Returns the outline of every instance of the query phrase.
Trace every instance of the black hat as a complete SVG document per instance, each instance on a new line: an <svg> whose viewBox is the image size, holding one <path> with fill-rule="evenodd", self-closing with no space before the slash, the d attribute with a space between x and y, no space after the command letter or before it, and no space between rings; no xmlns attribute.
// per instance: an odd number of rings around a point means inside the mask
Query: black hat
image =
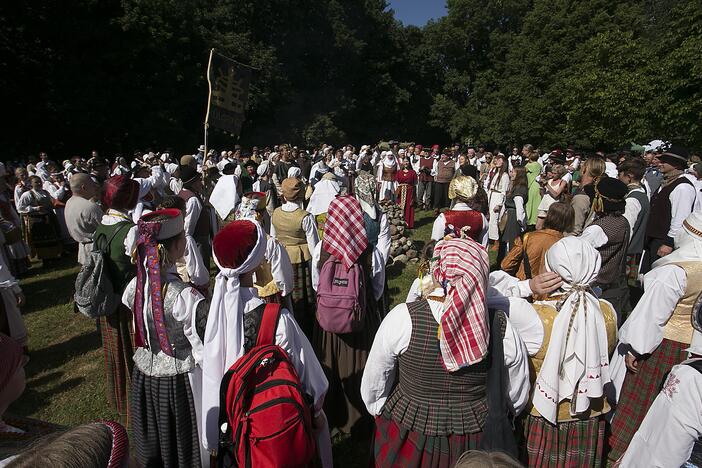
<svg viewBox="0 0 702 468"><path fill-rule="evenodd" d="M616 178L608 177L602 177L594 186L591 184L585 187L585 192L593 200L593 204L592 208L595 213L609 213L619 211L624 211L626 204L625 199L629 189L625 183Z"/></svg>
<svg viewBox="0 0 702 468"><path fill-rule="evenodd" d="M180 166L180 179L182 180L183 184L187 184L194 181L200 175L194 167L188 165Z"/></svg>
<svg viewBox="0 0 702 468"><path fill-rule="evenodd" d="M689 159L689 152L687 149L673 145L669 147L661 154L657 156L659 160L667 163L682 169L686 167Z"/></svg>

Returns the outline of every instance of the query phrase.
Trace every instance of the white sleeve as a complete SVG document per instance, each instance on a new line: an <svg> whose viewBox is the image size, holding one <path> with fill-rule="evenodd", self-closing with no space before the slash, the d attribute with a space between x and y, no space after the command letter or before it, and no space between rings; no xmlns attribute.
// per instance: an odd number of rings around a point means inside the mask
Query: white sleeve
<svg viewBox="0 0 702 468"><path fill-rule="evenodd" d="M371 281L375 299L378 300L382 297L385 285L385 270L386 260L382 253L376 247L372 253L372 262Z"/></svg>
<svg viewBox="0 0 702 468"><path fill-rule="evenodd" d="M126 236L124 241L125 255L131 258L134 251L136 247L136 243L138 238L138 233L137 226L133 225L129 230Z"/></svg>
<svg viewBox="0 0 702 468"><path fill-rule="evenodd" d="M636 221L641 210L641 204L636 198L632 197L627 197L626 202L624 216L629 223L630 229L630 240L633 235L633 231Z"/></svg>
<svg viewBox="0 0 702 468"><path fill-rule="evenodd" d="M31 202L31 195L29 190L20 196L19 202L17 208L17 212L25 214L30 212Z"/></svg>
<svg viewBox="0 0 702 468"><path fill-rule="evenodd" d="M445 217L442 212L436 219L433 224L431 238L431 240L438 241L444 238L445 225Z"/></svg>
<svg viewBox="0 0 702 468"><path fill-rule="evenodd" d="M202 210L202 206L200 200L193 196L187 200L186 205L186 209L184 221L185 233L188 235L193 236L194 234L196 225Z"/></svg>
<svg viewBox="0 0 702 468"><path fill-rule="evenodd" d="M526 222L525 205L524 198L520 196L514 196L514 200L516 211L516 216L518 221L522 226L526 226Z"/></svg>
<svg viewBox="0 0 702 468"><path fill-rule="evenodd" d="M305 392L313 398L315 411L315 415L322 411L325 396L328 389L328 381L311 345L291 314L287 309L282 308L276 332L276 344L286 351L296 370Z"/></svg>
<svg viewBox="0 0 702 468"><path fill-rule="evenodd" d="M319 242L312 252L311 265L310 267L312 286L315 291L317 291L319 280L320 269L318 267L321 254L321 247L323 243Z"/></svg>
<svg viewBox="0 0 702 468"><path fill-rule="evenodd" d="M268 241L266 257L271 267L271 273L277 287L280 291L282 296L286 296L292 292L293 288L293 268L287 250L283 247L281 243L270 237Z"/></svg>
<svg viewBox="0 0 702 468"><path fill-rule="evenodd" d="M381 161L378 166L377 168L376 175L376 181L381 183L382 179L383 165Z"/></svg>
<svg viewBox="0 0 702 468"><path fill-rule="evenodd" d="M385 264L387 264L389 256L391 243L390 224L386 215L378 210L380 214L380 229L377 242L377 249L382 255Z"/></svg>
<svg viewBox="0 0 702 468"><path fill-rule="evenodd" d="M686 273L680 266L670 264L655 268L644 276L644 293L629 317L620 329L619 342L628 344L638 354L648 354L655 350L662 340L663 336L663 328L669 319L678 302L685 292L686 286Z"/></svg>
<svg viewBox="0 0 702 468"><path fill-rule="evenodd" d="M396 377L396 363L399 356L407 350L412 333L412 323L406 304L400 304L391 310L381 323L368 356L362 378L361 387L361 396L370 414L374 416L379 415L393 387Z"/></svg>
<svg viewBox="0 0 702 468"><path fill-rule="evenodd" d="M509 379L508 384L509 396L515 416L520 414L526 406L529 400L530 389L529 372L529 363L527 349L516 331L507 318L505 333L503 340L504 362L507 369Z"/></svg>
<svg viewBox="0 0 702 468"><path fill-rule="evenodd" d="M580 236L581 238L589 243L596 249L604 245L608 242L608 239L602 228L600 226L591 224L583 230Z"/></svg>
<svg viewBox="0 0 702 468"><path fill-rule="evenodd" d="M202 362L204 346L200 337L197 332L196 322L198 305L205 299L203 295L195 289L191 287L186 287L178 296L173 306L173 317L183 324L183 333L188 340L191 346L191 354L198 365Z"/></svg>
<svg viewBox="0 0 702 468"><path fill-rule="evenodd" d="M204 261L194 239L191 235L186 235L186 247L184 257L188 274L192 283L198 286L208 285L210 280L209 273L209 269L205 266Z"/></svg>
<svg viewBox="0 0 702 468"><path fill-rule="evenodd" d="M673 367L667 378L662 391L657 396L639 427L621 461L621 467L637 467L641 466L670 467L686 466L685 462L689 459L695 442L702 434L702 374L687 364L681 364Z"/></svg>
<svg viewBox="0 0 702 468"><path fill-rule="evenodd" d="M487 248L489 242L489 238L488 234L489 226L488 221L485 215L481 214L482 218L482 230L480 236L478 240L483 246Z"/></svg>
<svg viewBox="0 0 702 468"><path fill-rule="evenodd" d="M313 250L319 242L319 235L314 215L308 214L303 219L302 226L306 234L306 238L309 250Z"/></svg>
<svg viewBox="0 0 702 468"><path fill-rule="evenodd" d="M438 160L436 159L434 159L431 172L430 175L434 177L436 177L436 176L438 172Z"/></svg>
<svg viewBox="0 0 702 468"><path fill-rule="evenodd" d="M419 278L415 278L410 288L406 298L405 303L409 303L414 302L420 299L421 297L420 282Z"/></svg>
<svg viewBox="0 0 702 468"><path fill-rule="evenodd" d="M522 298L511 297L507 299L509 303L509 320L526 347L528 355L533 356L539 351L543 343L544 331L542 322L538 314L531 303Z"/></svg>
<svg viewBox="0 0 702 468"><path fill-rule="evenodd" d="M682 227L683 222L691 213L695 203L696 195L694 186L690 184L685 183L677 186L670 194L671 212L671 218L670 227L667 235L673 240Z"/></svg>

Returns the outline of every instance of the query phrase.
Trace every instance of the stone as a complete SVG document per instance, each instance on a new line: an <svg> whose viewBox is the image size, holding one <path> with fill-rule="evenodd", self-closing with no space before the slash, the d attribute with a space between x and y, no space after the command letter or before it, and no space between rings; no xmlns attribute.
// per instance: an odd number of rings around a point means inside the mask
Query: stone
<svg viewBox="0 0 702 468"><path fill-rule="evenodd" d="M398 233L399 229L397 226L393 225L391 225L389 229L391 235L394 235Z"/></svg>
<svg viewBox="0 0 702 468"><path fill-rule="evenodd" d="M399 240L401 236L400 234L394 234L396 235L392 235L391 238L394 241Z"/></svg>
<svg viewBox="0 0 702 468"><path fill-rule="evenodd" d="M406 253L407 257L411 259L417 258L418 253L417 251L413 249L409 249Z"/></svg>
<svg viewBox="0 0 702 468"><path fill-rule="evenodd" d="M394 262L406 264L408 261L409 260L407 256L403 254L392 258Z"/></svg>

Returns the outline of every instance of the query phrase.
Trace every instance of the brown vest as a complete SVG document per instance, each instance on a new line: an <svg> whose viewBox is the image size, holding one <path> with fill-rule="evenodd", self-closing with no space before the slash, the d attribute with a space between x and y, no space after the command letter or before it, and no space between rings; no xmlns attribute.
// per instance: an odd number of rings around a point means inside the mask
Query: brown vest
<svg viewBox="0 0 702 468"><path fill-rule="evenodd" d="M272 219L272 223L275 228L277 240L284 246L290 258L292 264L298 264L310 260L311 258L309 247L307 243L306 234L302 226L303 220L309 213L299 208L291 212L285 212L279 207L273 212Z"/></svg>
<svg viewBox="0 0 702 468"><path fill-rule="evenodd" d="M192 198L196 198L201 201L202 208L200 215L196 223L195 229L193 234L193 238L200 238L209 237L210 233L210 216L208 207L204 204L199 196L193 192L187 189L182 189L178 195L182 199L187 203L188 200Z"/></svg>
<svg viewBox="0 0 702 468"><path fill-rule="evenodd" d="M530 369L530 380L533 385L544 361L548 347L554 321L558 313L556 309L553 305L544 303L537 303L533 305L539 316L542 322L544 333L542 344L538 352L531 358L529 363ZM589 411L574 417L570 413L570 400L565 400L559 403L558 408L558 422L588 419L608 412L610 408L604 397L591 400ZM617 317L615 311L608 302L600 300L600 309L604 318L607 336L609 351L610 355L613 351L617 342ZM532 407L531 414L536 416L540 416L537 410Z"/></svg>
<svg viewBox="0 0 702 468"><path fill-rule="evenodd" d="M387 167L383 165L382 176L383 177L381 177L383 181L390 182L395 181L395 177L397 170L397 166L389 167Z"/></svg>
<svg viewBox="0 0 702 468"><path fill-rule="evenodd" d="M455 172L455 162L451 160L444 161L446 162L439 161L437 164L437 173L435 179L436 182L441 183L449 183L453 177Z"/></svg>
<svg viewBox="0 0 702 468"><path fill-rule="evenodd" d="M628 247L630 232L629 222L622 216L607 215L593 221L590 225L597 225L603 230L608 239L606 243L597 249L601 256L601 267L596 279L596 282L601 285L608 285L624 277L625 273L626 252Z"/></svg>
<svg viewBox="0 0 702 468"><path fill-rule="evenodd" d="M439 325L434 318L427 300L422 299L407 305L412 324L412 334L408 348L398 359L399 381L392 391L383 408L383 415L409 430L416 431L428 436L441 435L463 435L481 431L487 415L486 383L489 359L484 359L476 364L452 373L447 372L443 366L437 333Z"/></svg>
<svg viewBox="0 0 702 468"><path fill-rule="evenodd" d="M702 290L702 262L696 261L689 261L676 263L675 264L684 269L686 274L686 289L683 296L678 302L670 317L664 327L663 332L663 337L670 340L690 345L693 333L691 318L693 307Z"/></svg>
<svg viewBox="0 0 702 468"><path fill-rule="evenodd" d="M435 159L432 157L423 158L425 157L420 157L419 161L420 161L419 165L420 169L419 175L419 180L423 182L432 181L434 180L434 177L429 174L427 174L423 171L421 169L425 169L429 171L430 174L433 169L433 166Z"/></svg>

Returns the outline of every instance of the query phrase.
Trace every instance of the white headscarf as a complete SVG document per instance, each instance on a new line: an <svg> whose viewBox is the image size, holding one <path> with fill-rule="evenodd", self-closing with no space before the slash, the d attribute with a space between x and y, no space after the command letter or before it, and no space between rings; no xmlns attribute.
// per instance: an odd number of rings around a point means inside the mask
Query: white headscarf
<svg viewBox="0 0 702 468"><path fill-rule="evenodd" d="M302 174L301 170L299 167L293 166L291 167L290 167L287 174L288 178L301 178Z"/></svg>
<svg viewBox="0 0 702 468"><path fill-rule="evenodd" d="M316 216L323 213L326 213L332 200L339 194L340 188L337 181L324 178L316 183L307 208L308 212Z"/></svg>
<svg viewBox="0 0 702 468"><path fill-rule="evenodd" d="M382 162L384 166L389 168L394 167L398 165L397 159L392 152L393 151L386 151Z"/></svg>
<svg viewBox="0 0 702 468"><path fill-rule="evenodd" d="M683 223L682 228L675 237L675 250L670 254L660 258L653 263L654 268L672 263L688 261L702 261L702 213L694 212L687 217Z"/></svg>
<svg viewBox="0 0 702 468"><path fill-rule="evenodd" d="M209 200L211 204L215 209L220 218L224 220L235 208L239 202L239 196L237 190L237 185L238 181L235 175L223 175L217 182L210 196Z"/></svg>
<svg viewBox="0 0 702 468"><path fill-rule="evenodd" d="M268 161L264 161L258 166L257 170L257 174L260 178L261 177L267 174L269 165Z"/></svg>
<svg viewBox="0 0 702 468"><path fill-rule="evenodd" d="M202 416L203 420L202 435L203 443L207 449L216 449L219 435L218 419L219 407L219 391L222 378L229 367L244 354L244 339L243 320L245 303L240 299L240 275L251 272L260 265L264 258L267 245L266 235L258 222L248 221L253 223L256 227L258 237L254 247L246 259L239 267L232 269L222 267L213 251L213 258L220 270L216 278L203 341L204 347L202 369L203 373L202 400Z"/></svg>
<svg viewBox="0 0 702 468"><path fill-rule="evenodd" d="M595 279L601 267L601 255L588 243L577 237L566 237L554 244L546 253L545 261L546 269L559 274L563 281L562 291L566 294L557 305L559 311L554 321L549 344L544 361L534 386L533 404L542 416L553 424L557 424L558 405L562 400L570 399L570 414L575 415L587 411L591 400L604 396L604 387L610 380L607 333L604 319L598 299L590 291L589 286Z"/></svg>

